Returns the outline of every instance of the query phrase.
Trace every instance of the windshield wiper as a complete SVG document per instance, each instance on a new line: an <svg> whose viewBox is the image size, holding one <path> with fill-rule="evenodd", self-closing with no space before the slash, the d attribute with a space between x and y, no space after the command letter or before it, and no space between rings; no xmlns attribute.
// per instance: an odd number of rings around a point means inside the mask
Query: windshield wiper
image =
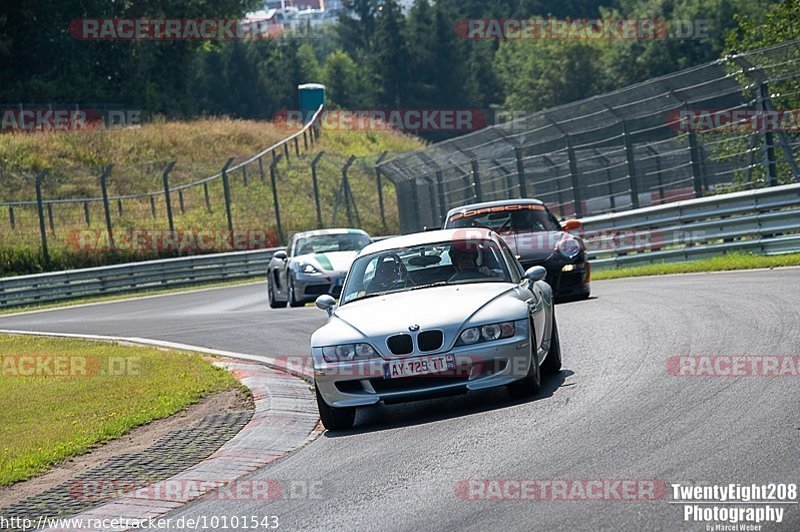
<svg viewBox="0 0 800 532"><path fill-rule="evenodd" d="M439 281L431 283L422 285L418 285L410 287L409 289L412 290L427 288L431 287L448 285L450 281Z"/></svg>

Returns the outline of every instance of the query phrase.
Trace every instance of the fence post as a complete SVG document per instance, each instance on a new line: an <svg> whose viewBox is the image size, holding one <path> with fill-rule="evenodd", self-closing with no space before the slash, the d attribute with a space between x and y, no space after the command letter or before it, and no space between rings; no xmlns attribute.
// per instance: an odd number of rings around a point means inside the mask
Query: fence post
<svg viewBox="0 0 800 532"><path fill-rule="evenodd" d="M353 222L353 211L355 212L356 222L360 227L360 219L355 202L355 200L352 195L352 191L349 184L348 173L349 168L355 160L355 156L351 155L345 163L342 169L342 183L344 194L345 204L348 220L348 224L352 226Z"/></svg>
<svg viewBox="0 0 800 532"><path fill-rule="evenodd" d="M149 200L152 218L156 220L156 212L155 201L154 197L151 193L149 196Z"/></svg>
<svg viewBox="0 0 800 532"><path fill-rule="evenodd" d="M285 157L288 165L290 163L290 159L288 142L284 142L283 145Z"/></svg>
<svg viewBox="0 0 800 532"><path fill-rule="evenodd" d="M303 130L304 148L307 153L309 148L309 147L307 135L307 130Z"/></svg>
<svg viewBox="0 0 800 532"><path fill-rule="evenodd" d="M280 156L277 156L272 162L269 167L273 199L277 230L280 244L284 245L286 241L283 231L280 212L280 207L277 188L277 165L280 160Z"/></svg>
<svg viewBox="0 0 800 532"><path fill-rule="evenodd" d="M47 214L51 233L55 236L55 231L54 216L52 203L47 203Z"/></svg>
<svg viewBox="0 0 800 532"><path fill-rule="evenodd" d="M554 163L556 162L548 156L544 154L540 156L545 162L549 166L553 169L554 175L556 179L556 183L555 183L557 199L559 211L559 216L564 217L564 204L562 194L562 190L559 183L560 179L560 173L558 168L558 164Z"/></svg>
<svg viewBox="0 0 800 532"><path fill-rule="evenodd" d="M609 169L611 161L600 152L597 148L592 148L593 152L598 155L598 159L604 164L607 188L610 204L610 210L613 212L616 208L616 203L613 188L610 169Z"/></svg>
<svg viewBox="0 0 800 532"><path fill-rule="evenodd" d="M689 130L688 136L690 152L691 170L695 195L698 198L703 196L703 187L700 162L700 150L698 145L696 132L693 130Z"/></svg>
<svg viewBox="0 0 800 532"><path fill-rule="evenodd" d="M243 184L246 188L247 187L249 186L248 177L246 169L246 165L243 165L242 168Z"/></svg>
<svg viewBox="0 0 800 532"><path fill-rule="evenodd" d="M320 194L317 175L317 165L322 157L324 156L325 152L321 151L316 155L311 164L311 170L313 190L317 221L317 228L323 228L323 223L321 211Z"/></svg>
<svg viewBox="0 0 800 532"><path fill-rule="evenodd" d="M432 224L436 224L438 220L439 216L437 210L437 205L436 196L433 179L429 177L424 177L428 185L428 193L431 211L431 220Z"/></svg>
<svg viewBox="0 0 800 532"><path fill-rule="evenodd" d="M231 200L230 185L227 170L234 161L234 157L230 157L226 162L221 172L223 184L223 189L225 202L227 225L229 232L233 235L233 224L231 208Z"/></svg>
<svg viewBox="0 0 800 532"><path fill-rule="evenodd" d="M380 165L389 153L387 151L383 151L378 158L375 165L376 183L378 196L380 217L382 226L384 233L388 231L387 222L386 224L385 208L382 183L382 170Z"/></svg>
<svg viewBox="0 0 800 532"><path fill-rule="evenodd" d="M444 223L447 212L447 206L445 196L444 184L444 180L443 173L441 169L437 169L435 173L437 181L437 190L439 199L440 211L440 221L443 225Z"/></svg>
<svg viewBox="0 0 800 532"><path fill-rule="evenodd" d="M770 128L764 127L763 137L764 145L765 173L765 181L768 186L775 186L778 184L777 165L774 142L774 136ZM769 99L769 91L766 82L759 83L759 102L760 110L766 114L768 108L767 103Z"/></svg>
<svg viewBox="0 0 800 532"><path fill-rule="evenodd" d="M122 217L123 215L123 208L122 201L121 199L117 199L118 213L119 217Z"/></svg>
<svg viewBox="0 0 800 532"><path fill-rule="evenodd" d="M175 229L171 202L169 182L169 175L176 163L174 160L168 164L162 175L162 180L164 189L165 203L170 233L174 235Z"/></svg>
<svg viewBox="0 0 800 532"><path fill-rule="evenodd" d="M429 156L423 153L419 153L420 158L428 167L433 169L436 177L437 192L440 214L434 219L438 218L439 223L443 223L447 212L446 195L445 197L443 170L441 166Z"/></svg>
<svg viewBox="0 0 800 532"><path fill-rule="evenodd" d="M650 154L654 157L656 169L656 173L660 204L664 204L664 194L663 181L662 170L659 152L650 146L648 145L646 148Z"/></svg>
<svg viewBox="0 0 800 532"><path fill-rule="evenodd" d="M85 220L87 227L91 226L90 213L88 201L84 201L83 203L83 207Z"/></svg>
<svg viewBox="0 0 800 532"><path fill-rule="evenodd" d="M207 212L211 212L211 205L210 200L209 187L208 182L204 182L203 184L204 192L204 198L207 210Z"/></svg>
<svg viewBox="0 0 800 532"><path fill-rule="evenodd" d="M565 140L567 149L571 182L573 193L574 208L576 218L583 218L582 202L577 165L577 159L570 135L565 135Z"/></svg>
<svg viewBox="0 0 800 532"><path fill-rule="evenodd" d="M474 156L470 156L471 174L473 188L475 200L479 202L483 201L482 187L481 187L479 171L479 165L477 159L474 158Z"/></svg>
<svg viewBox="0 0 800 532"><path fill-rule="evenodd" d="M12 230L16 229L15 216L14 209L13 205L9 205L9 216L10 226Z"/></svg>
<svg viewBox="0 0 800 532"><path fill-rule="evenodd" d="M178 191L179 199L179 207L182 214L186 213L185 212L185 207L183 189L179 189Z"/></svg>
<svg viewBox="0 0 800 532"><path fill-rule="evenodd" d="M626 120L621 120L623 132L623 137L625 148L627 169L630 185L630 192L632 204L632 208L636 209L639 208L639 200L638 193L639 189L636 174L635 161L635 157L632 140Z"/></svg>
<svg viewBox="0 0 800 532"><path fill-rule="evenodd" d="M299 144L299 140L297 136L294 137L295 152L298 158L299 158L300 154Z"/></svg>
<svg viewBox="0 0 800 532"><path fill-rule="evenodd" d="M265 177L263 165L263 157L258 157L258 162L260 178L262 182L265 182Z"/></svg>
<svg viewBox="0 0 800 532"><path fill-rule="evenodd" d="M42 247L43 260L45 267L49 266L50 261L48 248L43 205L42 191L41 189L43 181L48 172L48 169L44 169L36 176L35 181L36 198L40 232Z"/></svg>
<svg viewBox="0 0 800 532"><path fill-rule="evenodd" d="M413 218L415 225L416 230L421 230L422 228L419 222L421 218L420 206L419 204L420 200L418 192L418 184L416 178L412 178L408 183L411 190L412 196L412 212Z"/></svg>
<svg viewBox="0 0 800 532"><path fill-rule="evenodd" d="M105 222L109 241L109 250L114 251L115 247L110 208L107 189L107 179L113 169L113 165L108 165L104 170L100 177L102 197L103 201Z"/></svg>
<svg viewBox="0 0 800 532"><path fill-rule="evenodd" d="M522 150L521 146L515 146L514 149L518 178L520 197L524 198L528 197L527 187Z"/></svg>

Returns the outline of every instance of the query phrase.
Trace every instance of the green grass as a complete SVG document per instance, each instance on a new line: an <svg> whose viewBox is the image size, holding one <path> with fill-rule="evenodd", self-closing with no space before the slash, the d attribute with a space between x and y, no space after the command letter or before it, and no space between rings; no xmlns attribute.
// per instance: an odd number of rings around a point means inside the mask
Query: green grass
<svg viewBox="0 0 800 532"><path fill-rule="evenodd" d="M705 272L796 266L800 265L800 253L770 256L739 253L731 253L722 256L693 261L673 263L661 263L625 268L601 270L592 273L592 280L618 279L619 278L671 274Z"/></svg>
<svg viewBox="0 0 800 532"><path fill-rule="evenodd" d="M0 486L6 486L42 473L55 463L86 452L99 444L121 436L135 427L177 413L207 395L241 386L229 372L214 366L196 354L81 340L0 335L0 405ZM62 369L53 362L34 368L35 375L18 375L30 371L31 366L20 357L56 357L67 362Z"/></svg>

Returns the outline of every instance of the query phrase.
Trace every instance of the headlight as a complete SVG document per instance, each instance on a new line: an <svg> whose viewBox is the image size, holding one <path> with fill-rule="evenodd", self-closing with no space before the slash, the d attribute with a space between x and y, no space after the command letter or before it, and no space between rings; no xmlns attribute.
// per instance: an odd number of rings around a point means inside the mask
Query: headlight
<svg viewBox="0 0 800 532"><path fill-rule="evenodd" d="M320 273L318 269L316 267L309 263L302 263L298 265L299 272L302 273L307 274L311 274Z"/></svg>
<svg viewBox="0 0 800 532"><path fill-rule="evenodd" d="M481 335L485 340L490 341L495 340L499 338L501 333L501 329L498 324L494 324L481 327Z"/></svg>
<svg viewBox="0 0 800 532"><path fill-rule="evenodd" d="M570 259L576 257L580 253L581 249L580 243L576 239L572 238L565 238L557 243L556 248L561 254Z"/></svg>
<svg viewBox="0 0 800 532"><path fill-rule="evenodd" d="M467 345L475 343L480 340L480 333L478 327L473 327L464 330L460 335L460 339L462 343Z"/></svg>
<svg viewBox="0 0 800 532"><path fill-rule="evenodd" d="M377 353L371 345L364 343L358 343L354 344L346 344L334 346L323 347L323 359L327 362L339 362L368 359L378 357Z"/></svg>
<svg viewBox="0 0 800 532"><path fill-rule="evenodd" d="M480 341L485 342L511 337L515 335L516 330L514 322L500 322L502 323L491 324L478 327L472 327L465 329L459 336L459 340L456 345L469 345L474 344Z"/></svg>

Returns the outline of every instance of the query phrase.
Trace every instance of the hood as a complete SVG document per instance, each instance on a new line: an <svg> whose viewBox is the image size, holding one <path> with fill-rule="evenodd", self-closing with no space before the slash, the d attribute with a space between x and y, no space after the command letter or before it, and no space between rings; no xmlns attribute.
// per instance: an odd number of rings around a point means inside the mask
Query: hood
<svg viewBox="0 0 800 532"><path fill-rule="evenodd" d="M510 231L499 234L506 242L513 253L519 257L520 262L528 262L532 261L541 262L545 262L555 254L555 245L563 238L566 233L562 231Z"/></svg>
<svg viewBox="0 0 800 532"><path fill-rule="evenodd" d="M413 324L419 325L421 330L454 326L459 327L472 316L500 296L517 288L514 284L489 282L436 287L414 290L370 298L346 304L336 310L331 322L343 322L367 337L379 337L408 331L408 327Z"/></svg>
<svg viewBox="0 0 800 532"><path fill-rule="evenodd" d="M335 251L337 252L316 253L301 255L292 258L292 263L307 263L311 264L321 272L325 273L338 272L347 272L356 256L357 251Z"/></svg>

